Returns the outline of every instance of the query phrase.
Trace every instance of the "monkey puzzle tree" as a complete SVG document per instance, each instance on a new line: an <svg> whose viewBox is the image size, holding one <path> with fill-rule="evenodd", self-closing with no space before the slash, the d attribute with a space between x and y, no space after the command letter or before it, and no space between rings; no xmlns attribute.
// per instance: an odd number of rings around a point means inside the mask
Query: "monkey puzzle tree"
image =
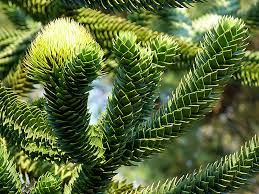
<svg viewBox="0 0 259 194"><path fill-rule="evenodd" d="M133 1L122 2L114 1L53 0L43 1L10 1L4 0L0 5L9 25L0 27L0 63L1 67L0 104L1 109L0 116L1 151L0 192L5 193L152 193L222 193L236 190L247 183L248 179L258 171L259 140L256 135L234 154L225 157L192 174L144 187L134 188L132 184L117 182L112 179L121 165L134 165L155 154L161 152L177 137L182 135L191 126L211 111L223 92L223 88L233 77L247 84L258 84L257 68L258 53L246 50L248 34L247 27L256 25L258 4L246 12L235 16L220 16L216 25L209 27L207 32L202 31L195 33L197 39L205 33L199 44L195 42L161 32L154 31L107 12L131 12L141 8L158 15L158 11L171 7L185 7L198 1ZM106 70L109 65L109 60L115 61L113 88L104 113L96 124L91 125L88 104L89 93L92 88L92 82ZM165 69L173 69L180 66L190 68L166 103L155 111L154 104L159 95L159 89ZM48 160L48 173L34 172L36 182L30 186L22 184L16 171L15 163L9 153L19 153L36 161L40 170ZM36 84L41 84L44 91L44 97L29 102L28 97Z"/></svg>

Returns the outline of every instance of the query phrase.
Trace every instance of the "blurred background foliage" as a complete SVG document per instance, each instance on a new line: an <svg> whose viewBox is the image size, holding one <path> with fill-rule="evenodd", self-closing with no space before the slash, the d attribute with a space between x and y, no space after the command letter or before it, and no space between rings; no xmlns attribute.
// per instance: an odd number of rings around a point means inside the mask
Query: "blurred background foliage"
<svg viewBox="0 0 259 194"><path fill-rule="evenodd" d="M177 138L162 154L156 155L151 159L147 160L135 167L123 167L119 169L118 179L122 179L126 178L129 182L133 182L136 186L140 184L146 185L156 181L161 181L188 173L220 158L224 155L231 153L235 151L259 129L259 87L242 86L239 82L233 81L226 86L223 95L211 114L210 114L201 122L192 127L188 133L180 138ZM173 8L162 10L156 15L147 11L122 15L142 26L146 26L154 30L163 32L197 42L199 42L206 31L218 21L219 15L236 15L238 10L247 10L254 2L254 0L220 0L203 3L198 3L187 9ZM74 168L72 164L59 168L47 162L36 162L32 161L23 153L15 154L18 170L21 174L21 179L28 182L31 172L35 178L51 168L53 173L61 175L64 182L71 176L71 172ZM110 65L111 70L93 83L94 88L90 93L89 104L89 108L92 113L91 123L97 122L98 118L103 111L107 101L107 97L110 93L112 84L113 74L112 70L116 65L112 59ZM181 68L169 68L164 77L160 88L161 92L160 98L157 101L157 107L164 103L169 93L173 91L189 67L181 65ZM5 13L4 8L0 4L0 25L6 27L16 29L18 28ZM250 194L259 193L259 177L250 181L257 182L237 192L239 193ZM254 50L259 50L259 31L251 31L249 49ZM215 17L207 17L207 13L215 14ZM42 95L42 91L38 90L36 94L38 96Z"/></svg>

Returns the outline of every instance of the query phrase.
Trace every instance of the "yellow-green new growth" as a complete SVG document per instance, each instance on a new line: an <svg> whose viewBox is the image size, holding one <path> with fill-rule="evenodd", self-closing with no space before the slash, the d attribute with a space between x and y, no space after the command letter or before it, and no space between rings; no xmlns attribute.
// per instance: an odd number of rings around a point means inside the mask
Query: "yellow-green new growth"
<svg viewBox="0 0 259 194"><path fill-rule="evenodd" d="M89 164L102 157L104 151L102 143L102 132L96 128L89 126L90 113L88 113L87 104L89 92L91 88L90 84L99 74L103 53L100 47L92 38L85 29L73 21L66 19L59 19L46 26L42 32L37 36L26 58L26 63L30 76L43 82L44 84L45 96L47 100L46 107L48 114L48 119L49 123L52 128L57 140L60 149L69 155L74 162L86 163Z"/></svg>
<svg viewBox="0 0 259 194"><path fill-rule="evenodd" d="M49 24L40 32L38 34L31 46L29 53L26 57L25 62L32 77L39 80L45 80L49 77L45 75L52 74L54 69L60 67L65 64L65 62L70 60L81 52L89 43L93 43L94 41L91 36L84 27L73 21L69 19L63 18L54 21Z"/></svg>

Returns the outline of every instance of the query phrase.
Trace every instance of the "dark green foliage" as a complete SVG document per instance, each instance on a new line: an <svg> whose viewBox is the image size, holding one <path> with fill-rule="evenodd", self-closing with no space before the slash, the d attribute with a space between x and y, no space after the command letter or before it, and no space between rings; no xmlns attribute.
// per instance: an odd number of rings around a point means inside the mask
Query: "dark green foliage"
<svg viewBox="0 0 259 194"><path fill-rule="evenodd" d="M40 110L35 107L31 107L17 98L19 97L13 93L8 89L2 86L1 86L0 90L1 100L1 121L3 124L8 123L17 125L16 130L21 130L18 134L24 134L29 139L34 140L38 139L38 145L43 144L47 145L51 145L55 140L49 127L46 121L42 118L42 114ZM32 129L33 126L33 131Z"/></svg>
<svg viewBox="0 0 259 194"><path fill-rule="evenodd" d="M0 75L1 79L6 78L3 81L5 85L15 90L17 94L25 96L32 88L33 82L28 78L26 73L24 70L24 65L19 61L24 55L33 38L34 38L37 31L39 30L40 24L33 21L30 17L25 14L19 9L12 5L8 5L0 2L0 7L7 16L7 19L10 20L11 26L2 26L0 30L1 33L0 38L1 43L0 50L1 51L0 58ZM13 73L8 73L11 71Z"/></svg>
<svg viewBox="0 0 259 194"><path fill-rule="evenodd" d="M31 194L61 194L61 182L58 177L56 177L48 173L46 174L41 176L38 181L34 188L32 189Z"/></svg>
<svg viewBox="0 0 259 194"><path fill-rule="evenodd" d="M16 68L8 72L10 73L4 78L3 83L6 87L12 88L14 92L20 96L27 96L34 88L33 84L38 82L36 82L36 81L27 76L28 74L23 63L19 63L16 67Z"/></svg>
<svg viewBox="0 0 259 194"><path fill-rule="evenodd" d="M103 149L101 144L102 134L94 127L89 127L89 114L87 108L88 92L90 89L89 85L98 75L102 58L102 52L99 47L92 39L88 33L81 27L74 23L65 20L61 20L53 23L46 27L42 34L37 37L27 57L27 63L30 73L37 78L44 81L44 88L46 93L47 103L48 120L54 131L54 133L57 137L60 148L66 152L74 161L84 163L90 163L102 156ZM69 40L74 38L75 42L64 42L63 44L58 40L52 39L55 34L60 36L60 40L66 38ZM66 32L63 37L60 32L65 26L70 26L71 30ZM48 51L46 41L50 41L53 46L52 50ZM41 51L46 53L42 56L38 55Z"/></svg>
<svg viewBox="0 0 259 194"><path fill-rule="evenodd" d="M160 151L163 147L162 144L184 132L185 128L204 117L205 114L210 111L222 92L222 87L230 79L232 74L236 71L239 66L238 61L243 58L245 45L243 41L246 37L246 30L242 29L244 24L237 20L230 18L223 18L218 26L213 29L204 39L201 50L196 57L196 63L194 69L192 70L184 77L171 98L166 105L162 107L145 127L141 126L134 140L129 146L132 144L136 146L133 153L132 159L141 157L145 157L154 152Z"/></svg>
<svg viewBox="0 0 259 194"><path fill-rule="evenodd" d="M37 21L41 21L45 22L55 18L61 15L64 11L64 9L62 5L62 2L58 0L44 0L46 1L38 0L33 1L29 0L17 0L13 1L7 0L3 0L3 2L8 3L13 3L18 6L25 12L30 15L34 19Z"/></svg>
<svg viewBox="0 0 259 194"><path fill-rule="evenodd" d="M15 33L7 31L3 27L2 31L6 33L2 35L7 34L1 38L5 40L0 43L2 43L0 49L1 47L0 62L0 78L3 79L12 68L16 65L19 58L23 55L35 34L35 30L34 29L28 32L29 31L15 31Z"/></svg>
<svg viewBox="0 0 259 194"><path fill-rule="evenodd" d="M112 48L112 40L117 36L120 31L129 31L134 33L137 37L137 41L144 44L150 40L154 39L165 34L150 30L149 28L142 27L126 20L120 17L102 13L102 12L84 8L68 13L67 15L83 25L90 31L92 35L100 45L104 48L108 48L108 49ZM196 53L199 48L198 45L194 44L190 41L174 37L171 37L173 41L174 41L179 45L179 49L177 50L177 54L179 54L177 58L175 58L175 62L180 63L189 63L193 62Z"/></svg>
<svg viewBox="0 0 259 194"><path fill-rule="evenodd" d="M172 61L174 56L175 56L176 46L174 42L168 38L161 38L151 42L149 47L145 49L136 45L136 37L130 34L120 35L116 41L114 46L115 54L118 59L119 67L118 67L114 84L113 95L109 100L107 107L107 114L104 118L104 130L108 139L107 151L111 152L114 158L117 152L122 156L124 147L129 140L124 138L131 138L130 134L135 126L137 126L143 120L151 115L154 100L158 97L156 90L161 78L164 68ZM119 138L117 140L112 138L113 137ZM122 142L125 142L123 147Z"/></svg>
<svg viewBox="0 0 259 194"><path fill-rule="evenodd" d="M4 13L10 21L12 25L10 26L16 29L23 30L29 30L34 28L40 25L40 24L34 21L31 17L24 13L21 9L14 5L10 3L8 4L0 2L0 6L2 13ZM9 26L8 28L10 28Z"/></svg>
<svg viewBox="0 0 259 194"><path fill-rule="evenodd" d="M131 0L125 1L119 0L121 1L111 0L63 0L63 3L67 4L65 6L69 8L73 7L73 8L85 6L95 9L96 8L105 10L120 11L137 11L141 8L152 11L156 11L164 7L186 7L192 3L199 2L203 2L203 0L153 0L149 1L145 0Z"/></svg>
<svg viewBox="0 0 259 194"><path fill-rule="evenodd" d="M123 34L115 41L114 50L115 54L119 62L119 66L116 71L117 75L115 79L112 95L109 99L107 107L107 112L104 117L103 122L103 129L107 134L108 144L107 157L111 158L115 156L115 160L118 156L120 158L125 148L126 143L131 137L131 132L134 126L141 116L141 112L144 99L148 86L146 86L147 79L145 80L149 73L149 67L151 67L152 57L152 53L149 48L143 49L136 45L136 37L131 34Z"/></svg>
<svg viewBox="0 0 259 194"><path fill-rule="evenodd" d="M136 45L136 36L128 33L124 33L119 36L114 45L115 54L118 60L119 66L116 72L116 77L114 83L114 87L112 95L108 102L106 115L101 119L100 124L105 132L105 136L106 138L104 144L105 150L104 154L106 161L102 164L95 165L92 169L87 168L87 166L83 165L78 178L73 188L73 193L93 193L101 191L105 188L120 165L128 163L129 158L128 154L133 152L125 147L127 142L134 137L131 136L135 126L136 126L148 116L150 116L152 108L151 107L157 94L156 90L166 65L170 63L175 55L176 45L169 37L161 37L151 42L150 47L144 48ZM141 88L138 86L140 85L144 86Z"/></svg>
<svg viewBox="0 0 259 194"><path fill-rule="evenodd" d="M163 74L166 69L167 68L172 65L172 61L175 61L175 57L176 58L180 56L176 54L178 50L179 49L177 44L174 40L169 37L163 36L161 36L156 39L152 41L151 40L150 47L153 53L153 58L152 62L155 68L149 68L149 76L147 76L146 80L145 85L147 85L147 91L145 91L145 96L143 102L142 115L143 115L141 119L142 121L150 117L152 112L153 112L154 104L155 100L159 97L158 93L158 89L156 89L160 87L161 78Z"/></svg>
<svg viewBox="0 0 259 194"><path fill-rule="evenodd" d="M48 0L44 1L38 0L34 1L26 0L18 0L12 1L8 0L4 0L5 3L11 2L17 5L36 20L45 22L60 16L66 12L67 10L71 10L86 6L87 7L95 9L99 9L115 11L134 11L143 8L148 10L155 11L161 8L166 7L186 7L192 3L198 2L202 2L204 0L165 0L161 1L155 0L150 1L142 0L141 1L135 0L131 0L127 3L123 2L119 2L115 0L71 0Z"/></svg>
<svg viewBox="0 0 259 194"><path fill-rule="evenodd" d="M17 162L21 177L29 177L36 180L35 184L21 186L13 165L4 147L0 147L0 158L2 162L2 169L0 193L2 188L11 193L23 192L27 189L32 193L64 193L69 194L100 193L220 193L235 190L247 183L248 176L257 174L258 139L256 136L239 152L208 166L203 170L153 186L136 188L131 184L112 180L118 169L124 165L133 165L165 149L172 140L185 132L198 121L204 118L213 108L222 95L224 86L229 83L233 75L247 85L258 86L258 52L245 52L248 37L246 25L242 20L229 16L220 16L215 14L233 14L239 10L239 4L235 5L236 0L226 1L213 5L208 16L200 18L194 21L190 13L174 8L178 7L186 7L193 3L202 1L132 0L128 1L104 0L93 1L77 0L56 0L36 1L27 0L15 1L3 0L0 7L9 24L0 28L0 134L14 155L21 153L26 159ZM106 108L97 124L90 125L90 113L88 107L89 94L94 80L110 67L114 74L113 86ZM177 66L191 69L182 78L175 90L165 104L155 106L163 76L167 69L175 70ZM139 11L140 8L146 15L140 16L150 21L142 21L142 26L123 18L125 12ZM42 85L44 93L42 98L31 99L30 93L36 84ZM235 14L247 21L254 21L257 17L250 17L256 5L243 15ZM217 18L215 24L208 25L208 20L215 17ZM156 26L152 24L162 20L164 25ZM96 10L95 8L108 12L121 14L113 15ZM33 165L39 166L38 172ZM206 25L200 25L206 20ZM71 169L66 167L72 165Z"/></svg>
<svg viewBox="0 0 259 194"><path fill-rule="evenodd" d="M16 173L14 164L12 159L10 158L8 153L7 152L4 140L1 137L0 140L0 167L1 165L0 172L0 192L4 194L17 194L21 192L21 184L19 180L18 174Z"/></svg>
<svg viewBox="0 0 259 194"><path fill-rule="evenodd" d="M5 136L8 142L13 144L18 145L27 153L33 157L41 157L45 159L49 159L59 161L64 159L60 159L65 155L57 147L55 139L52 132L41 111L35 107L29 107L26 103L21 101L18 96L13 93L8 89L2 86L1 85L0 91L1 103L1 113L0 117L1 121L1 135ZM52 148L50 149L46 147Z"/></svg>

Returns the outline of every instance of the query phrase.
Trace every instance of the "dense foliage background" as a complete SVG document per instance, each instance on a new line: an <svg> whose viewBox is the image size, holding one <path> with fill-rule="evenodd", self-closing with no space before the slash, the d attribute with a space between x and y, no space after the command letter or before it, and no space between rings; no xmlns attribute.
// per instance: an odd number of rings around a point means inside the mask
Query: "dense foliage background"
<svg viewBox="0 0 259 194"><path fill-rule="evenodd" d="M258 134L259 120L259 85L247 86L233 79L224 89L224 93L214 109L206 118L192 126L189 132L174 141L164 152L146 160L137 166L121 167L118 171L117 179L121 180L126 179L130 182L133 182L135 186L142 185L149 185L153 183L189 173L219 159L223 156L235 152L246 141L250 139L254 134ZM189 39L196 42L200 42L203 36L213 25L217 23L219 15L236 15L237 10L242 11L248 10L256 0L222 0L193 4L192 8L167 8L156 14L145 10L131 13L126 12L120 13L115 12L116 15L126 18L140 25L145 26L153 30L167 33L185 39ZM22 181L27 182L27 185L24 190L28 189L40 175L50 169L57 174L61 175L63 182L66 182L70 177L74 168L72 164L61 166L63 167L54 166L48 162L33 161L28 156L21 152L17 153L14 147L11 153L15 157L15 161ZM88 106L92 114L90 122L92 124L96 123L104 110L107 103L107 96L111 94L113 80L114 78L114 69L117 65L113 60L109 61L109 56L107 62L103 69L104 75L93 82L94 89L90 92L89 102ZM176 87L183 76L190 68L184 64L179 64L178 68L172 67L167 70L162 81L160 92L160 96L156 101L156 109L166 102L168 96ZM12 29L17 28L6 14L2 3L0 3L0 25ZM249 45L249 49L259 51L259 31L252 28L250 32ZM253 184L248 186L236 193L252 194L259 193L259 176L251 180ZM30 94L30 101L44 95L41 86L36 86L37 90ZM36 27L41 25L29 19L26 22L32 22ZM207 19L205 14L214 14L215 17L207 16ZM20 18L24 18L23 11Z"/></svg>

